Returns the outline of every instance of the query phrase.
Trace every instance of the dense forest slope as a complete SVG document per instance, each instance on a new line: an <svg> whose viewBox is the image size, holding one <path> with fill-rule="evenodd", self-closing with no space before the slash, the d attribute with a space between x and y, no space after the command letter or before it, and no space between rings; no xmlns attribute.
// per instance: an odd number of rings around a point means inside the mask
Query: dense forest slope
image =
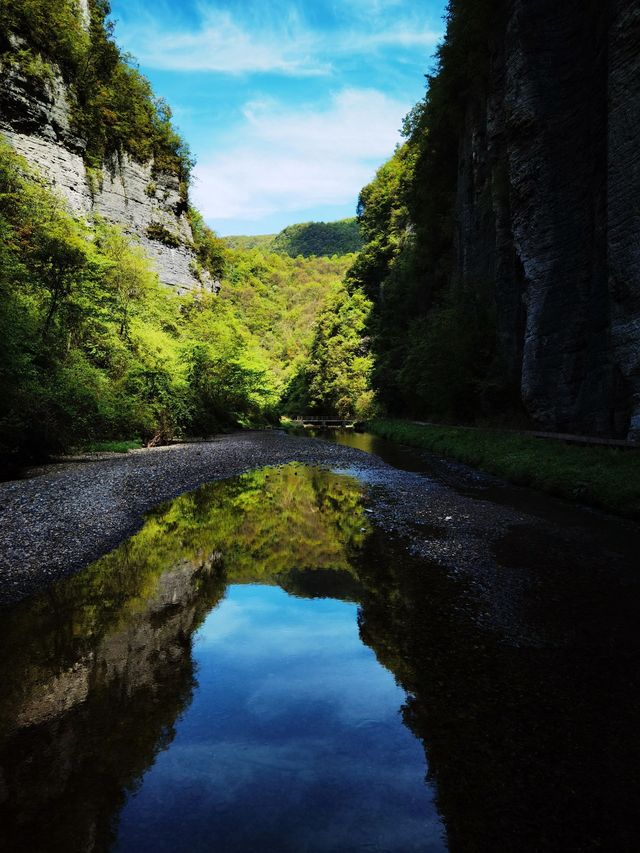
<svg viewBox="0 0 640 853"><path fill-rule="evenodd" d="M447 33L425 98L406 119L407 142L361 196L360 216L367 245L350 276L376 301L374 328L377 365L374 380L383 403L394 412L465 420L523 409L528 417L549 429L640 436L640 188L640 149L637 144L640 109L640 11L637 0L602 2L531 0L450 0Z"/></svg>
<svg viewBox="0 0 640 853"><path fill-rule="evenodd" d="M335 255L342 256L360 251L363 244L357 219L352 218L333 222L311 222L289 225L276 235L232 236L224 238L226 245L234 249L248 249L259 248L292 257L331 257Z"/></svg>
<svg viewBox="0 0 640 853"><path fill-rule="evenodd" d="M238 250L249 250L257 248L268 251L274 240L277 234L262 234L260 235L231 235L221 238L226 246L231 249Z"/></svg>
<svg viewBox="0 0 640 853"><path fill-rule="evenodd" d="M248 331L260 352L279 411L295 414L315 410L362 418L371 415L373 398L369 389L372 361L362 337L371 305L359 290L349 294L343 283L344 276L356 258L353 254L328 257L294 257L255 249L250 251L230 251L218 301L232 306L234 314Z"/></svg>
<svg viewBox="0 0 640 853"><path fill-rule="evenodd" d="M293 257L301 256L305 257L341 255L358 252L362 248L363 242L360 234L358 221L354 218L327 223L323 222L310 222L288 226L277 235L271 247L273 251Z"/></svg>
<svg viewBox="0 0 640 853"><path fill-rule="evenodd" d="M188 203L190 157L186 146L172 126L169 108L155 98L147 80L120 54L107 21L108 3L98 0L83 4L74 0L15 0L0 7L0 110L0 463L37 457L93 442L127 439L162 441L182 435L207 435L223 426L266 418L279 396L263 350L233 306L215 295L226 264L226 250Z"/></svg>

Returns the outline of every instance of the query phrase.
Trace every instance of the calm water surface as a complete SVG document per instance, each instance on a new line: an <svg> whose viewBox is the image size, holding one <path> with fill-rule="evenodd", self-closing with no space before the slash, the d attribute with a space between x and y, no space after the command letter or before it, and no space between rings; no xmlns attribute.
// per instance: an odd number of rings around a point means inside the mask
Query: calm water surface
<svg viewBox="0 0 640 853"><path fill-rule="evenodd" d="M542 558L549 562L526 606L554 640L515 644L478 618L478 600L468 578L410 556L404 546L374 528L362 484L350 477L292 463L203 487L155 510L137 535L84 571L22 605L3 611L0 629L0 849L27 851L404 851L631 851L637 849L640 762L639 595L633 572L596 577L586 571L580 553L550 548L547 539L508 533L496 551L496 571L508 552L511 570L533 573Z"/></svg>
<svg viewBox="0 0 640 853"><path fill-rule="evenodd" d="M171 748L159 756L139 790L126 804L119 826L118 849L135 850L148 845L155 850L187 849L209 850L213 838L219 850L439 850L441 830L429 790L424 788L425 760L420 744L403 725L399 712L404 700L403 692L359 637L355 604L328 599L308 600L291 596L278 587L231 585L219 607L209 615L195 637L193 652L199 686L178 727Z"/></svg>

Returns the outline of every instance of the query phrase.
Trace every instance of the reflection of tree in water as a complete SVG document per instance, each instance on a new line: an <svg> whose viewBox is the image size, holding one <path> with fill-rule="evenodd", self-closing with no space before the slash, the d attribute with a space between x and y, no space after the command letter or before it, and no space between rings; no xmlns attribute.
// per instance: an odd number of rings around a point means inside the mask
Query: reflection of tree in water
<svg viewBox="0 0 640 853"><path fill-rule="evenodd" d="M572 624L572 634L537 644L508 642L481 622L481 608L468 583L437 566L411 557L395 542L369 530L357 481L299 465L259 471L182 496L151 514L142 530L110 555L44 595L4 613L1 627L0 772L0 819L5 847L23 850L106 850L128 792L172 739L174 723L189 703L194 683L191 636L224 593L226 582L277 583L293 594L358 599L362 637L409 694L403 710L405 722L424 744L451 850L467 852L634 850L640 768L637 600L629 591L626 604L572 576L564 589L558 583L562 568L552 566L528 613L552 626ZM546 541L539 550L549 559Z"/></svg>
<svg viewBox="0 0 640 853"><path fill-rule="evenodd" d="M632 595L632 604L617 601L617 619L602 603L605 594L587 590L575 578L567 585L579 601L574 613L573 635L565 643L512 644L479 622L480 608L467 582L452 579L439 566L405 558L398 562L398 550L376 534L368 542L357 568L362 590L361 635L409 694L402 713L407 724L426 746L430 781L436 785L438 807L445 822L450 850L466 853L540 851L637 850L638 808L640 786L640 674L638 670L637 597ZM541 598L551 604L562 594L551 572ZM588 623L576 624L580 610L588 612Z"/></svg>
<svg viewBox="0 0 640 853"><path fill-rule="evenodd" d="M161 521L164 530L170 530L178 518L183 535L206 538L205 550L213 548L221 553L229 582L254 582L274 583L279 574L294 569L332 568L350 571L350 553L362 544L369 528L361 504L361 489L356 480L296 464L264 469L243 476L226 484L207 486L174 502Z"/></svg>
<svg viewBox="0 0 640 853"><path fill-rule="evenodd" d="M230 482L208 485L154 511L138 534L80 574L54 586L49 592L5 612L0 632L2 697L0 701L0 818L5 848L35 851L107 850L128 791L134 788L158 752L172 741L175 721L190 702L194 679L190 640L194 632L223 595L226 582L288 583L298 594L314 584L304 580L306 574L338 570L343 577L350 571L350 555L363 544L368 528L361 506L361 489L354 480L298 465L253 472Z"/></svg>

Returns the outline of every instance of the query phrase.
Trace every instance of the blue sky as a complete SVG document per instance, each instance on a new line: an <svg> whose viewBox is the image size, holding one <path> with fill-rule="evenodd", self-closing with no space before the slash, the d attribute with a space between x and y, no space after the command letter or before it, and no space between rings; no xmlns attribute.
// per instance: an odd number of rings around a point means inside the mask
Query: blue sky
<svg viewBox="0 0 640 853"><path fill-rule="evenodd" d="M315 219L329 220L354 215L358 192L393 151L403 117L424 92L424 74L430 69L434 49L442 34L445 0L162 0L111 0L118 44L135 56L157 92L171 104L177 124L198 160L192 197L210 225L221 234L274 232L291 223Z"/></svg>

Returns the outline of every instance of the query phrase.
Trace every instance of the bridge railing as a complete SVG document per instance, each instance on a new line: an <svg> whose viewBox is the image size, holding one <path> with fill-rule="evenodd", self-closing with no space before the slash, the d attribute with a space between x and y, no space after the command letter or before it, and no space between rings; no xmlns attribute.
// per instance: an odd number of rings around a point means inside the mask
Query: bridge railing
<svg viewBox="0 0 640 853"><path fill-rule="evenodd" d="M349 419L341 418L337 416L327 415L310 414L308 415L298 415L293 418L294 422L302 424L306 424L314 426L345 426L354 423L354 419Z"/></svg>

